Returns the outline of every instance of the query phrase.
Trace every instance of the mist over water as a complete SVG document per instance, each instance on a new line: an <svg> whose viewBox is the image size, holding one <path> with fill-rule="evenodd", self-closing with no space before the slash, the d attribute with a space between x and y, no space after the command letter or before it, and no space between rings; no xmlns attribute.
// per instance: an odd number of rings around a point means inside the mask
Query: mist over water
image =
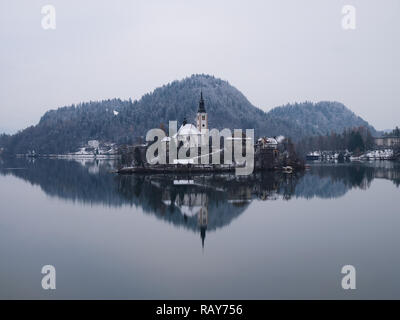
<svg viewBox="0 0 400 320"><path fill-rule="evenodd" d="M194 299L248 299L309 298L314 299L400 298L400 281L397 276L400 265L398 249L400 223L399 206L400 165L392 162L328 165L313 165L309 171L295 174L259 173L246 177L230 175L154 176L121 176L111 173L115 165L112 161L87 161L32 159L2 159L0 163L0 220L0 298L27 298ZM341 267L348 264L355 265L357 272L357 289L345 291L341 288ZM45 291L41 286L41 267L47 264L54 265L57 271L57 289Z"/></svg>

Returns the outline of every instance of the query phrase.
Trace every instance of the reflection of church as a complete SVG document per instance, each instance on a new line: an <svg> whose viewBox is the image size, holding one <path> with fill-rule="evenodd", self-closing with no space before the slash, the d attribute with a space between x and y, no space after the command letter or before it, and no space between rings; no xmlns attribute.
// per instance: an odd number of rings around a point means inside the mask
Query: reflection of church
<svg viewBox="0 0 400 320"><path fill-rule="evenodd" d="M164 218L193 230L198 234L199 231L203 249L207 231L214 231L227 225L236 217L244 212L255 196L260 190L255 186L260 183L260 179L253 176L240 179L233 175L221 175L217 176L213 175L206 176L198 175L187 177L177 175L173 177L169 176L164 176L151 179L151 184L157 187L160 192L160 199L162 204L159 210ZM273 179L268 178L266 187L272 194L277 189Z"/></svg>
<svg viewBox="0 0 400 320"><path fill-rule="evenodd" d="M225 226L229 225L231 221L245 211L255 196L259 195L260 191L266 189L269 195L274 194L278 187L271 173L265 180L265 186L257 188L262 180L260 177L254 176L239 178L233 175L205 175L181 176L183 175L152 177L151 182L160 192L160 199L162 204L158 210L160 213L163 212L162 217L178 225L182 225L200 234L203 249L207 232L214 231Z"/></svg>
<svg viewBox="0 0 400 320"><path fill-rule="evenodd" d="M203 205L200 209L201 210L197 213L198 219L198 223L200 228L200 232L202 241L202 246L204 249L204 241L205 239L208 222L208 207L207 205ZM204 196L206 197L205 193Z"/></svg>
<svg viewBox="0 0 400 320"><path fill-rule="evenodd" d="M208 195L204 192L187 192L182 196L178 195L175 199L171 199L171 193L165 190L162 195L163 203L169 205L173 204L178 207L185 220L189 218L195 218L197 222L199 228L202 241L202 247L204 247L204 241L206 236L206 232L208 223ZM185 184L179 183L180 186ZM184 181L187 183L190 181ZM178 182L179 180L175 181Z"/></svg>

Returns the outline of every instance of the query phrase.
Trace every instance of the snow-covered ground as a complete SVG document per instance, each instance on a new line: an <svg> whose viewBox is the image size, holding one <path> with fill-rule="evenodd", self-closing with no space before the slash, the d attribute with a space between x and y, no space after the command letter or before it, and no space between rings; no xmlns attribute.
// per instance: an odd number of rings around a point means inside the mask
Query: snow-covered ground
<svg viewBox="0 0 400 320"><path fill-rule="evenodd" d="M384 149L382 150L374 150L368 151L363 154L356 156L352 153L347 151L347 150L343 153L344 157L350 159L351 161L370 160L392 160L394 157L394 153L392 149ZM315 156L320 158L320 160L338 160L339 156L339 153L331 151L315 151L307 154L307 156Z"/></svg>
<svg viewBox="0 0 400 320"><path fill-rule="evenodd" d="M373 160L380 160L391 159L394 155L393 150L391 149L386 149L382 150L376 150L370 151L362 155L360 158L365 158Z"/></svg>

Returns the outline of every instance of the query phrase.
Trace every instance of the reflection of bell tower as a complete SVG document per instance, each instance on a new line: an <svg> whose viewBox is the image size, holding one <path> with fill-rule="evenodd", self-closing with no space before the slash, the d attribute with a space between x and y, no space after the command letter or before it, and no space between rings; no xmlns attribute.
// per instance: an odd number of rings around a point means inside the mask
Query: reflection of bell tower
<svg viewBox="0 0 400 320"><path fill-rule="evenodd" d="M204 249L204 241L206 236L206 232L208 223L208 206L207 195L203 193L201 196L201 208L199 212L198 213L198 222L200 229L200 233L202 241L202 246Z"/></svg>
<svg viewBox="0 0 400 320"><path fill-rule="evenodd" d="M200 98L198 111L197 116L197 129L201 132L206 129L208 129L208 117L207 113L205 109L203 97L202 92L201 90L201 96Z"/></svg>

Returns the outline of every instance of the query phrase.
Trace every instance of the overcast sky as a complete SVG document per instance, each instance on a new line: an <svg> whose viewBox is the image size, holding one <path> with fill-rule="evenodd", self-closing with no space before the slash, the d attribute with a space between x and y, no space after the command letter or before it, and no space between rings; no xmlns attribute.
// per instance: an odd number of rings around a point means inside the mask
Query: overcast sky
<svg viewBox="0 0 400 320"><path fill-rule="evenodd" d="M340 101L380 130L400 125L400 1L396 0L325 0L262 0L258 1L210 0L162 0L156 1L106 0L0 0L0 129L15 130L37 123L44 111L79 102L117 97L137 99L159 86L195 73L207 73L228 81L245 94L252 104L264 110L290 102L330 100ZM56 8L56 30L43 30L41 7L50 3ZM342 7L348 3L356 8L356 30L342 29Z"/></svg>

